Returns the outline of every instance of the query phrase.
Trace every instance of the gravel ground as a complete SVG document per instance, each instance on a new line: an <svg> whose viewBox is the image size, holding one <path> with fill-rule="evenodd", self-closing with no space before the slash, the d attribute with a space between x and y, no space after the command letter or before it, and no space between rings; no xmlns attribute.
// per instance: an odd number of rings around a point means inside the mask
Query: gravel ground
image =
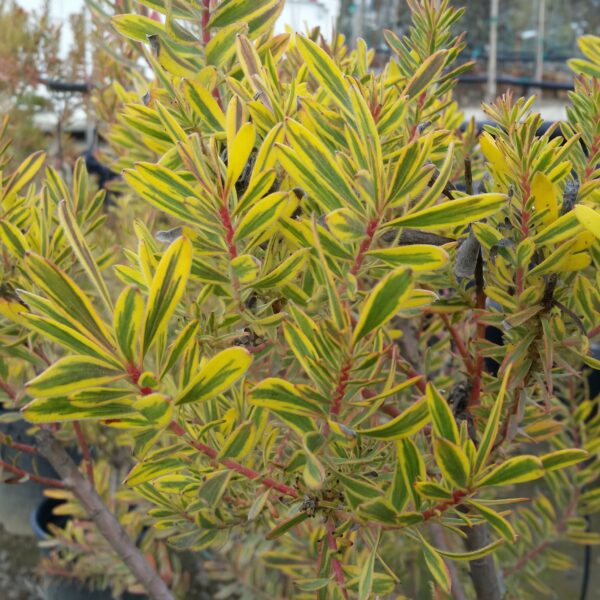
<svg viewBox="0 0 600 600"><path fill-rule="evenodd" d="M39 557L37 545L35 538L31 536L9 534L0 522L0 599L5 600L39 600L43 598L39 584L40 579L37 567Z"/></svg>

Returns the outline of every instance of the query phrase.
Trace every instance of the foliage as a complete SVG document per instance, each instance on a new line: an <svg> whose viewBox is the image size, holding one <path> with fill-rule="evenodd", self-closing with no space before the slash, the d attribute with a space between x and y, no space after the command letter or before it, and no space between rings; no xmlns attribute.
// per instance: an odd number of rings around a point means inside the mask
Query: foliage
<svg viewBox="0 0 600 600"><path fill-rule="evenodd" d="M49 1L44 2L39 11L26 11L14 0L0 0L0 109L2 113L10 115L9 133L14 141L13 150L16 160L21 160L34 151L46 148L49 144L39 126L47 114L52 114L63 127L68 124L75 110L83 105L80 98L49 92L43 86L44 82L58 79L70 82L79 82L85 79L85 30L83 13L75 13L69 16L69 36L71 40L65 53L63 46L65 37L62 26L54 24L51 18Z"/></svg>
<svg viewBox="0 0 600 600"><path fill-rule="evenodd" d="M130 89L115 85L119 114L108 138L130 192L148 203L148 216L134 223L138 248L123 248L125 262L110 269L112 249L102 248L102 195L90 198L80 164L71 190L49 169L41 188L26 187L42 158L34 155L3 181L1 233L3 252L2 333L13 387L29 378L22 395L25 417L34 424L90 421L115 432L136 460L125 482L148 508L146 522L165 534L173 548L222 552L246 597L372 597L396 592L414 596L425 584L449 593L453 564L500 552L510 598L535 597L542 589L539 570L570 566L549 544L558 539L597 544L598 536L585 529L585 516L597 512L598 409L581 373L600 365L589 349L598 331L600 84L581 63L563 140L536 135L541 120L527 100L505 97L485 109L494 123L479 138L472 127L459 134L462 117L451 95L463 41L449 32L462 14L443 1L411 2L414 23L408 38L385 34L395 58L379 73L368 69L372 54L362 42L351 52L338 35L328 44L317 33L270 35L282 1L225 0L210 11L182 0L141 3L163 15L121 14L112 17L114 29L143 48L153 79L129 78ZM480 523L492 531L489 545L465 553L461 539ZM486 325L501 329L505 342L499 346L484 339ZM596 41L584 38L581 49L597 67ZM431 535L431 524L443 527L442 546ZM537 487L514 488L535 479ZM415 560L425 568L415 576ZM153 229L159 218L166 230Z"/></svg>

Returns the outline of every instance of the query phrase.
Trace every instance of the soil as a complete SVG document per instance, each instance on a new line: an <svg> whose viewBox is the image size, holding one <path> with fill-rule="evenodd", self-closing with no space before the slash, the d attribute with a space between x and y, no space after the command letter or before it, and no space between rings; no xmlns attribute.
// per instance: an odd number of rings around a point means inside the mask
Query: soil
<svg viewBox="0 0 600 600"><path fill-rule="evenodd" d="M0 522L0 599L5 600L43 600L40 584L40 575L37 569L39 557L37 543L33 536L17 535L7 532Z"/></svg>

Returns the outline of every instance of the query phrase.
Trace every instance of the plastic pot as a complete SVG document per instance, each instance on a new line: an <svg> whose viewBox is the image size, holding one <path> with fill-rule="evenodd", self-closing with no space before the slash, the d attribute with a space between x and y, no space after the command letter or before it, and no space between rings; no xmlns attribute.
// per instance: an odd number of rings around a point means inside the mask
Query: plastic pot
<svg viewBox="0 0 600 600"><path fill-rule="evenodd" d="M43 592L46 600L113 600L114 597L110 589L102 590L90 590L85 583L73 578L68 578L52 575L45 575L43 579ZM45 497L31 513L31 527L37 539L41 541L50 539L51 535L49 529L50 524L61 528L65 527L69 517L65 516L59 516L52 514L53 509L63 501ZM120 596L120 600L148 600L147 596L126 592ZM42 548L40 553L48 554L51 550Z"/></svg>
<svg viewBox="0 0 600 600"><path fill-rule="evenodd" d="M31 511L43 500L43 486L38 483L28 481L23 483L7 484L0 483L0 521L8 532L18 535L30 533L29 518ZM7 446L0 444L0 459L6 463L17 466L28 472L35 473L41 476L53 478L57 476L50 464L41 457L19 452ZM34 445L34 440L26 431L32 426L22 419L12 422L0 422L0 432L14 441L25 444ZM0 415L7 413L0 404ZM3 479L9 478L10 474L4 473Z"/></svg>

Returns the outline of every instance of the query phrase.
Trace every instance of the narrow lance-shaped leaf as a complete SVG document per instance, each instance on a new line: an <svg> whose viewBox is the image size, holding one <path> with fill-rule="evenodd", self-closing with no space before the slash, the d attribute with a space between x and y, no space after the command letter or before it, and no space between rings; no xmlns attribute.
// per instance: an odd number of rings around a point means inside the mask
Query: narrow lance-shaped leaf
<svg viewBox="0 0 600 600"><path fill-rule="evenodd" d="M538 479L544 475L544 468L542 462L538 457L529 455L517 456L509 459L503 463L497 466L486 475L481 476L476 482L477 487L506 485L524 482Z"/></svg>
<svg viewBox="0 0 600 600"><path fill-rule="evenodd" d="M471 561L480 559L492 553L504 543L504 539L500 538L476 550L469 552L454 552L436 549L437 553L444 557L458 561Z"/></svg>
<svg viewBox="0 0 600 600"><path fill-rule="evenodd" d="M231 189L231 187L239 178L245 167L254 145L255 139L255 126L251 123L245 123L239 130L236 135L231 146L228 146L227 184L227 189Z"/></svg>
<svg viewBox="0 0 600 600"><path fill-rule="evenodd" d="M113 344L112 337L106 325L100 317L88 298L69 276L61 269L48 260L34 253L26 254L25 262L28 272L31 278L55 304L61 313L72 323L74 327L91 336L108 348L112 348Z"/></svg>
<svg viewBox="0 0 600 600"><path fill-rule="evenodd" d="M442 397L436 388L432 383L427 383L426 395L428 402L429 408L433 422L434 431L437 436L445 439L455 444L459 444L459 436L457 424L447 401Z"/></svg>
<svg viewBox="0 0 600 600"><path fill-rule="evenodd" d="M414 74L403 91L403 94L415 98L419 96L434 80L438 76L445 64L448 50L439 50L427 58Z"/></svg>
<svg viewBox="0 0 600 600"><path fill-rule="evenodd" d="M224 350L208 361L196 376L192 379L190 383L179 395L176 400L176 404L183 404L208 400L225 391L244 375L252 361L252 357L248 351L240 346Z"/></svg>
<svg viewBox="0 0 600 600"><path fill-rule="evenodd" d="M200 85L189 80L185 80L183 86L184 94L192 109L209 131L215 133L222 133L225 129L225 116L214 97L211 95L210 91Z"/></svg>
<svg viewBox="0 0 600 600"><path fill-rule="evenodd" d="M121 368L121 362L118 357L112 354L101 345L94 340L78 331L62 320L60 321L45 316L27 313L24 309L20 316L23 320L23 324L30 329L39 333L45 337L73 351L78 354L88 355L99 359L117 368ZM24 308L19 303L19 307Z"/></svg>
<svg viewBox="0 0 600 600"><path fill-rule="evenodd" d="M63 200L59 203L58 210L59 219L68 240L72 248L80 263L86 272L91 282L96 288L109 311L112 311L112 302L108 289L76 220L65 200Z"/></svg>
<svg viewBox="0 0 600 600"><path fill-rule="evenodd" d="M423 537L419 535L422 549L428 569L437 583L445 592L449 592L451 585L450 575L447 567L439 554Z"/></svg>
<svg viewBox="0 0 600 600"><path fill-rule="evenodd" d="M488 417L485 429L478 447L473 470L476 475L485 466L494 443L497 436L504 400L510 376L512 365L509 365L504 374L500 390L497 398Z"/></svg>
<svg viewBox="0 0 600 600"><path fill-rule="evenodd" d="M142 337L142 355L144 356L157 336L166 328L167 324L184 292L191 268L192 256L192 248L189 240L182 237L171 244L160 260L150 288Z"/></svg>
<svg viewBox="0 0 600 600"><path fill-rule="evenodd" d="M430 419L426 397L421 399L390 421L382 425L367 429L358 429L357 433L372 438L388 440L397 440L413 434L425 426Z"/></svg>
<svg viewBox="0 0 600 600"><path fill-rule="evenodd" d="M312 41L303 36L297 35L296 40L297 46L305 61L320 83L327 91L340 107L348 113L352 114L352 102L349 93L349 86L338 67L330 56L329 57L325 51Z"/></svg>
<svg viewBox="0 0 600 600"><path fill-rule="evenodd" d="M226 458L233 459L238 461L243 459L252 449L256 441L256 427L253 423L248 421L240 425L232 432L228 435L226 440L219 453L219 458Z"/></svg>
<svg viewBox="0 0 600 600"><path fill-rule="evenodd" d="M240 240L250 235L258 235L264 231L277 220L278 216L288 197L288 192L275 192L257 201L244 216L237 227L235 234L235 239Z"/></svg>
<svg viewBox="0 0 600 600"><path fill-rule="evenodd" d="M353 345L368 334L384 325L402 308L402 304L410 294L413 288L413 281L411 271L405 268L397 268L386 275L376 286L372 291L363 307L353 334Z"/></svg>
<svg viewBox="0 0 600 600"><path fill-rule="evenodd" d="M385 224L386 227L411 227L428 230L448 229L473 222L489 216L500 210L507 200L507 195L496 193L487 193L444 202L435 206L395 219Z"/></svg>
<svg viewBox="0 0 600 600"><path fill-rule="evenodd" d="M270 377L259 382L252 390L250 396L250 400L252 404L278 411L301 415L311 416L322 413L321 407L301 393L300 389L295 385L283 379Z"/></svg>
<svg viewBox="0 0 600 600"><path fill-rule="evenodd" d="M23 409L23 417L33 423L50 423L89 420L109 420L127 418L135 415L135 411L128 400L102 402L95 405L81 406L67 397L54 397L52 398L42 398L31 401Z"/></svg>
<svg viewBox="0 0 600 600"><path fill-rule="evenodd" d="M371 250L367 252L367 255L372 256L381 260L387 264L393 267L405 266L417 272L434 270L444 267L447 263L449 259L448 253L442 248L435 246L423 244L416 244L408 246L400 246L389 248Z"/></svg>
<svg viewBox="0 0 600 600"><path fill-rule="evenodd" d="M280 523L275 527L266 535L266 539L270 540L275 539L279 537L289 530L311 517L307 512L300 512L294 516Z"/></svg>
<svg viewBox="0 0 600 600"><path fill-rule="evenodd" d="M442 438L434 438L434 453L437 464L441 471L444 478L448 481L455 487L463 489L467 487L469 476L469 462L464 452L460 446Z"/></svg>
<svg viewBox="0 0 600 600"><path fill-rule="evenodd" d="M0 219L0 240L13 255L18 258L21 259L29 249L29 246L25 237L19 228L12 223L8 221Z"/></svg>
<svg viewBox="0 0 600 600"><path fill-rule="evenodd" d="M310 250L309 248L301 248L288 257L279 265L269 273L260 278L250 285L256 289L264 289L282 286L296 277L299 270L308 257Z"/></svg>
<svg viewBox="0 0 600 600"><path fill-rule="evenodd" d="M568 467L579 463L589 458L590 454L585 450L574 448L559 450L546 454L540 457L542 463L546 471L553 471Z"/></svg>
<svg viewBox="0 0 600 600"><path fill-rule="evenodd" d="M360 578L358 584L358 594L359 600L367 600L371 594L371 590L373 587L373 573L375 569L375 556L376 554L375 549L371 549L363 566L360 572Z"/></svg>
<svg viewBox="0 0 600 600"><path fill-rule="evenodd" d="M193 342L196 335L199 329L200 324L198 320L192 320L183 328L174 341L171 346L160 375L159 380L174 366L176 362L184 353Z"/></svg>
<svg viewBox="0 0 600 600"><path fill-rule="evenodd" d="M46 156L45 152L41 151L37 151L27 157L13 173L11 177L2 191L4 197L6 198L11 194L15 194L25 187L34 177L43 164Z"/></svg>
<svg viewBox="0 0 600 600"><path fill-rule="evenodd" d="M132 365L137 365L137 345L143 321L144 313L144 304L141 292L137 289L132 287L128 287L123 290L116 303L114 314L114 324L115 336L120 349L125 359Z"/></svg>
<svg viewBox="0 0 600 600"><path fill-rule="evenodd" d="M575 206L574 211L577 218L584 227L594 234L596 238L600 239L600 212L582 204Z"/></svg>
<svg viewBox="0 0 600 600"><path fill-rule="evenodd" d="M42 398L58 396L71 393L75 391L105 384L117 380L126 376L126 372L117 370L114 366L98 359L86 356L67 356L59 360L27 384L27 390L30 395Z"/></svg>
<svg viewBox="0 0 600 600"><path fill-rule="evenodd" d="M517 536L511 524L503 517L495 511L488 507L482 504L469 499L469 504L476 508L488 524L504 539L510 543L514 543Z"/></svg>

